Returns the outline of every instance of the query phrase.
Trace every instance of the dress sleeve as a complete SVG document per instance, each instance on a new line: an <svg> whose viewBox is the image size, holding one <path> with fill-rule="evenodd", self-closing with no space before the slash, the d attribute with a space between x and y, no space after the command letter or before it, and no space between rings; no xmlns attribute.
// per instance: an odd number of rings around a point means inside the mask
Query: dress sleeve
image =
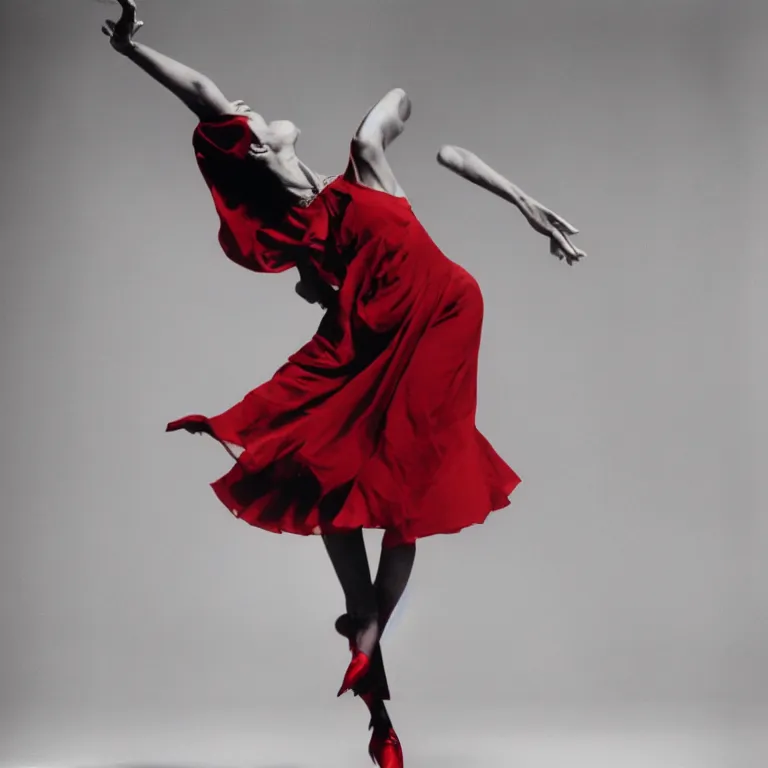
<svg viewBox="0 0 768 768"><path fill-rule="evenodd" d="M280 231L279 224L281 213L285 214L285 201L278 184L253 161L247 158L253 138L247 116L235 115L199 123L195 131L193 142L198 166L211 193L220 222L219 241L224 252L231 260L253 271L272 273L282 272L295 266L295 242Z"/></svg>

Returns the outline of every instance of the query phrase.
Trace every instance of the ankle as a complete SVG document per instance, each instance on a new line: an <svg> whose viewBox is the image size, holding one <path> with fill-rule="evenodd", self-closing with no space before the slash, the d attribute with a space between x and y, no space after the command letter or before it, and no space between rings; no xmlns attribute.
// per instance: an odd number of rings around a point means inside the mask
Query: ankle
<svg viewBox="0 0 768 768"><path fill-rule="evenodd" d="M379 733L388 730L391 726L391 721L385 705L384 700L372 693L360 695L369 710L371 717L371 726L375 732Z"/></svg>
<svg viewBox="0 0 768 768"><path fill-rule="evenodd" d="M372 617L366 620L364 624L360 624L354 638L355 646L366 655L371 656L379 641L379 623L377 617Z"/></svg>

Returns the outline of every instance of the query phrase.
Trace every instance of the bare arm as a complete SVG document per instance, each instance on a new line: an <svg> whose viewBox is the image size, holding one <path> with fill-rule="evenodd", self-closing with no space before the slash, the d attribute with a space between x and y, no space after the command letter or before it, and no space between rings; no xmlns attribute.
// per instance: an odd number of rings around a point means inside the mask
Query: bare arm
<svg viewBox="0 0 768 768"><path fill-rule="evenodd" d="M367 114L358 128L352 141L350 164L346 173L363 185L401 197L405 196L385 155L385 150L403 131L411 112L411 102L404 90L397 88L388 92Z"/></svg>
<svg viewBox="0 0 768 768"><path fill-rule="evenodd" d="M136 19L136 0L118 0L122 8L122 14L118 22L106 21L101 30L109 37L113 48L118 52L135 63L143 70L177 97L201 120L208 120L234 111L234 106L224 95L210 78L148 47L134 41L133 37L144 24Z"/></svg>
<svg viewBox="0 0 768 768"><path fill-rule="evenodd" d="M453 145L445 145L439 151L437 159L440 164L465 179L478 186L515 205L523 214L534 230L550 238L552 254L570 264L587 255L570 242L569 237L578 233L578 230L562 218L542 205L470 151Z"/></svg>
<svg viewBox="0 0 768 768"><path fill-rule="evenodd" d="M367 114L356 131L355 141L383 152L403 131L411 112L411 102L405 91L399 87L388 92Z"/></svg>
<svg viewBox="0 0 768 768"><path fill-rule="evenodd" d="M133 42L124 55L181 100L200 120L209 120L233 111L233 105L210 78L142 44Z"/></svg>
<svg viewBox="0 0 768 768"><path fill-rule="evenodd" d="M451 145L441 147L437 157L440 164L463 178L492 193L520 208L523 200L527 197L523 191L483 161L475 154L462 148Z"/></svg>

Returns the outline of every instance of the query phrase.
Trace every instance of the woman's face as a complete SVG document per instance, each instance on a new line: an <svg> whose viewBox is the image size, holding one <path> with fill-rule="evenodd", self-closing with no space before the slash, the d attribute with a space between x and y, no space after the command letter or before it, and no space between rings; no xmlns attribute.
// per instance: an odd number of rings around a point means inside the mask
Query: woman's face
<svg viewBox="0 0 768 768"><path fill-rule="evenodd" d="M295 147L299 137L300 131L296 125L288 120L277 120L269 123L267 127L269 137L268 142L278 147Z"/></svg>
<svg viewBox="0 0 768 768"><path fill-rule="evenodd" d="M267 123L261 115L257 113L242 101L234 102L235 112L247 116L254 134L263 145L276 153L293 152L301 132L295 124L288 120L278 120Z"/></svg>

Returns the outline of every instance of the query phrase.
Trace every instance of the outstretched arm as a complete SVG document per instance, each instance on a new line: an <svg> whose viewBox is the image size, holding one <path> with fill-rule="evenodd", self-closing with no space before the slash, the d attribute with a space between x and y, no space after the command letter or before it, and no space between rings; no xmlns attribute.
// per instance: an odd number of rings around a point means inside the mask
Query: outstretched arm
<svg viewBox="0 0 768 768"><path fill-rule="evenodd" d="M233 106L212 80L198 72L144 45L134 42L125 55L177 97L202 121L209 120L233 111Z"/></svg>
<svg viewBox="0 0 768 768"><path fill-rule="evenodd" d="M106 21L101 30L109 37L113 48L132 61L181 100L201 120L209 120L224 114L232 113L235 108L210 78L148 47L134 41L133 36L143 25L136 17L137 10L134 0L118 0L122 8L122 15L118 22Z"/></svg>
<svg viewBox="0 0 768 768"><path fill-rule="evenodd" d="M523 214L535 231L550 238L551 244L550 249L552 254L572 264L587 255L571 243L569 237L578 233L578 230L562 218L542 205L471 152L453 145L446 145L441 148L437 157L439 163L461 177L515 205Z"/></svg>

